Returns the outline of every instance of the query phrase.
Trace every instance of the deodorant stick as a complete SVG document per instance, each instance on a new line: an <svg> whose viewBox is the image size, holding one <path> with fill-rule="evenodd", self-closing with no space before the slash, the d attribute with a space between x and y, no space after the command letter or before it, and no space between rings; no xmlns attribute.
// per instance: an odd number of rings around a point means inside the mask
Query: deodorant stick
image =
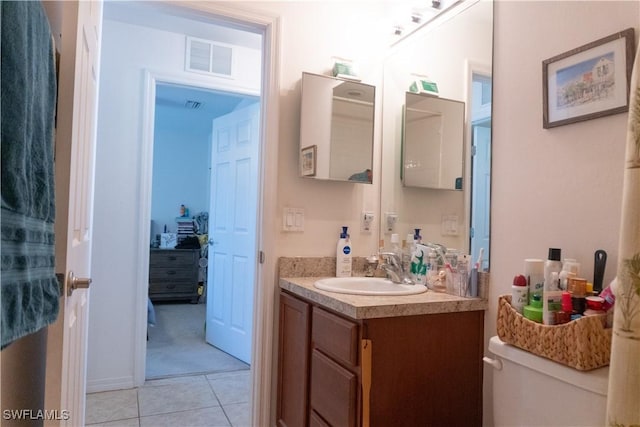
<svg viewBox="0 0 640 427"><path fill-rule="evenodd" d="M531 301L535 294L539 296L538 300L542 301L544 286L544 260L540 259L525 259L524 274L527 280L529 291L529 301Z"/></svg>

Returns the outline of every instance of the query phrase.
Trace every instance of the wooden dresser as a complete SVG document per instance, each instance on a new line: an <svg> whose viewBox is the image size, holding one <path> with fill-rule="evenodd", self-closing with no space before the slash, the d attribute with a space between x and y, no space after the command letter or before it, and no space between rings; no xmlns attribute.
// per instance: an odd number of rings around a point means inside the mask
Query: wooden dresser
<svg viewBox="0 0 640 427"><path fill-rule="evenodd" d="M200 249L151 249L149 261L149 296L152 301L183 300L189 300L193 303L196 303L198 299L198 286Z"/></svg>

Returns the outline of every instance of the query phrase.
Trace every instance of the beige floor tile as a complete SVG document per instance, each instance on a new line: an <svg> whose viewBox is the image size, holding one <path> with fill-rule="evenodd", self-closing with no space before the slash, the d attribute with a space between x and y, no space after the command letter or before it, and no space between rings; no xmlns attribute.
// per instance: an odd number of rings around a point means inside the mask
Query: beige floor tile
<svg viewBox="0 0 640 427"><path fill-rule="evenodd" d="M104 423L94 424L86 424L87 427L139 427L140 423L139 422L139 418L132 418L130 419L113 421Z"/></svg>
<svg viewBox="0 0 640 427"><path fill-rule="evenodd" d="M216 395L220 401L221 405L223 405L238 403L246 403L250 401L250 385L251 380L250 371L240 371L221 374L213 374L207 375L207 378L211 384Z"/></svg>
<svg viewBox="0 0 640 427"><path fill-rule="evenodd" d="M140 422L141 427L174 427L178 426L189 427L226 427L231 426L221 407L206 408L171 413L167 414L141 417Z"/></svg>
<svg viewBox="0 0 640 427"><path fill-rule="evenodd" d="M129 419L139 417L138 410L137 389L130 389L128 390L121 390L87 394L86 409L85 424L94 424L112 421Z"/></svg>
<svg viewBox="0 0 640 427"><path fill-rule="evenodd" d="M251 408L249 403L239 403L237 404L231 404L223 406L223 409L230 421L233 427L251 427Z"/></svg>
<svg viewBox="0 0 640 427"><path fill-rule="evenodd" d="M143 387L138 390L138 394L140 409L140 416L145 416L170 413L171 412L182 411L219 406L219 404L213 393L209 384L203 383L180 383L147 387Z"/></svg>
<svg viewBox="0 0 640 427"><path fill-rule="evenodd" d="M195 375L191 376L183 376L175 377L160 379L146 380L142 387L150 387L170 385L183 384L207 384L207 379L205 375Z"/></svg>

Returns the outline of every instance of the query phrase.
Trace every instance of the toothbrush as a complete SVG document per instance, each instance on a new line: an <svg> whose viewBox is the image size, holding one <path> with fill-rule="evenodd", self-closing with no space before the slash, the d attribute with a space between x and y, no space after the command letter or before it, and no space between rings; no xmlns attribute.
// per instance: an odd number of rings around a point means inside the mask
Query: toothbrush
<svg viewBox="0 0 640 427"><path fill-rule="evenodd" d="M479 254L477 260L475 264L475 267L479 272L482 264L482 261L484 249L482 246L479 251Z"/></svg>

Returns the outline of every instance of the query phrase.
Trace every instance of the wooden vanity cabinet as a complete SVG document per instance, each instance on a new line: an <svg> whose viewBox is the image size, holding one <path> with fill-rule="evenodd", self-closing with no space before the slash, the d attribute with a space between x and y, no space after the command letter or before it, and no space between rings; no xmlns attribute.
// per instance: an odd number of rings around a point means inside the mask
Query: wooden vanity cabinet
<svg viewBox="0 0 640 427"><path fill-rule="evenodd" d="M282 291L280 297L280 334L277 420L279 426L361 426L366 427L366 420L373 427L401 426L480 426L482 422L482 381L483 329L484 311L473 311L354 320ZM369 369L362 362L361 342L367 339L371 346L371 364ZM362 382L369 377L371 385L370 392L363 394Z"/></svg>

